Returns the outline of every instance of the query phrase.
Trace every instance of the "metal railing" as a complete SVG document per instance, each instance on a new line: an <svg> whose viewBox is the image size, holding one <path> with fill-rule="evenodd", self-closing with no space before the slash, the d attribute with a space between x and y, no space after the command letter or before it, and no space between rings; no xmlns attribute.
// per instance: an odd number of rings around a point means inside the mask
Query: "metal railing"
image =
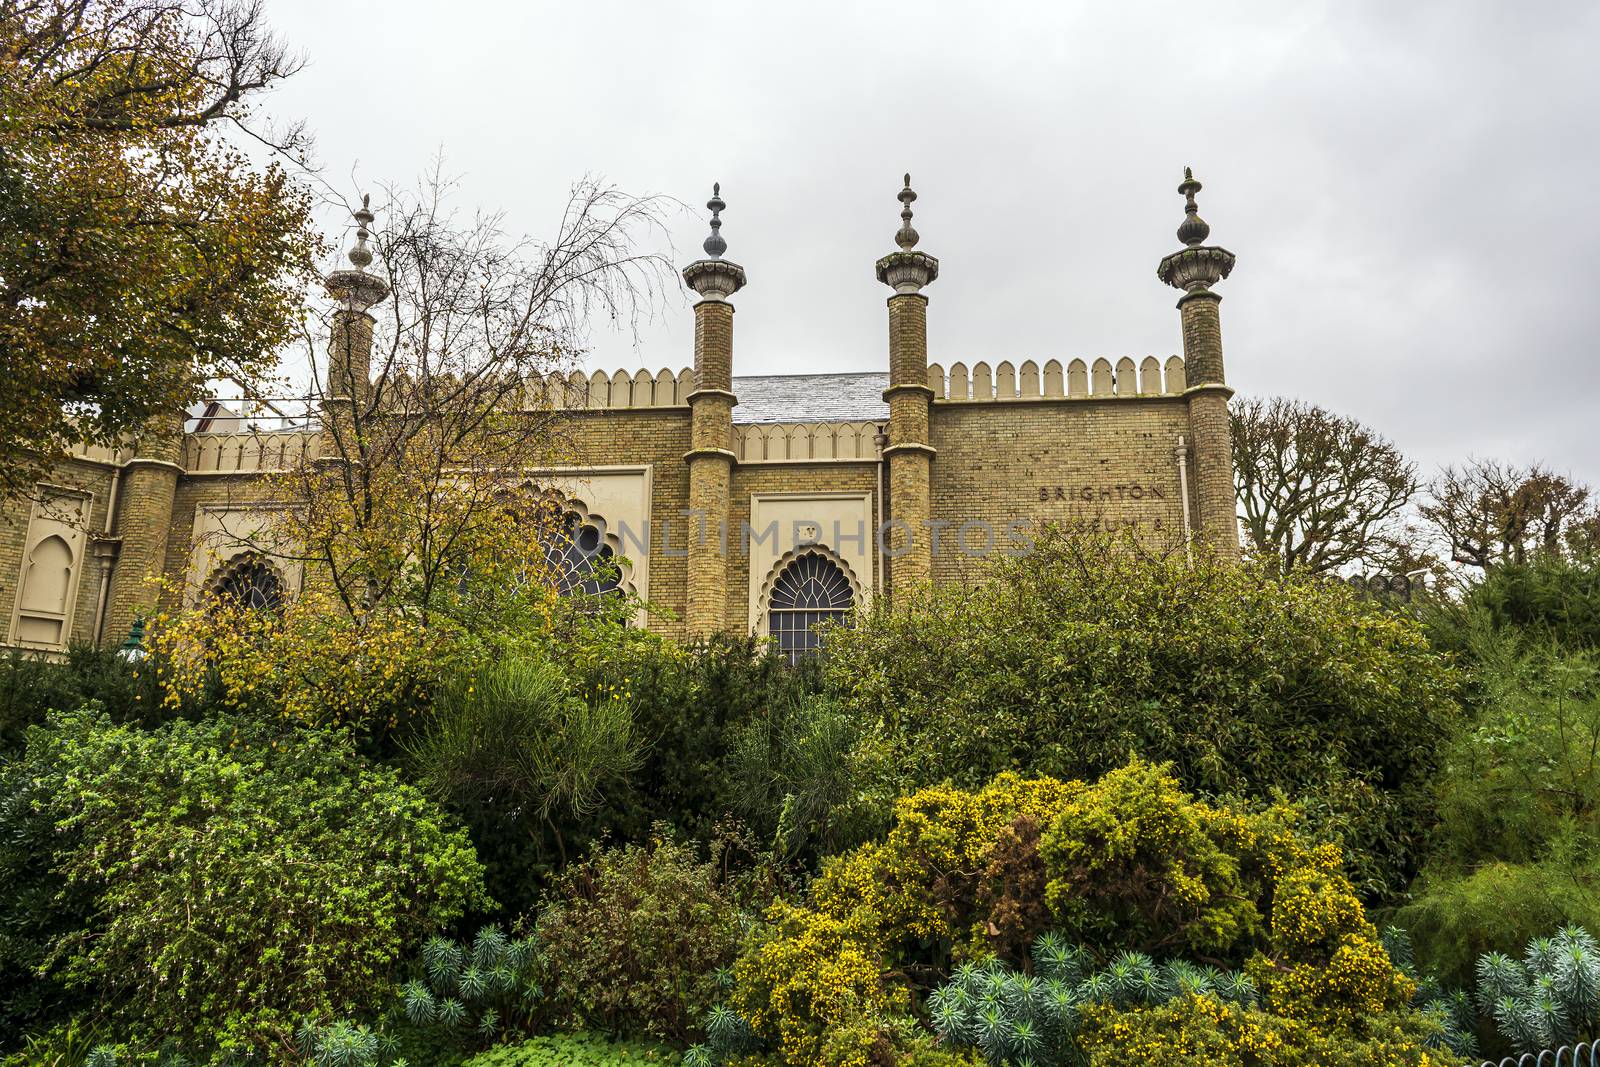
<svg viewBox="0 0 1600 1067"><path fill-rule="evenodd" d="M1483 1061L1478 1067L1600 1067L1600 1041L1592 1040L1512 1057L1507 1057L1497 1061ZM1476 1067L1469 1064L1463 1067Z"/></svg>

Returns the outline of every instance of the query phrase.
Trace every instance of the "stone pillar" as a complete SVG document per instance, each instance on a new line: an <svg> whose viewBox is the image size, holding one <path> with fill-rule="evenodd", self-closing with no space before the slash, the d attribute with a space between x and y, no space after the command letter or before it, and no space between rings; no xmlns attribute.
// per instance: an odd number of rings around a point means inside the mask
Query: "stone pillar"
<svg viewBox="0 0 1600 1067"><path fill-rule="evenodd" d="M690 636L700 636L727 628L728 566L726 522L730 513L731 472L736 457L732 447L732 411L737 399L732 391L733 309L727 298L746 284L744 268L722 258L727 243L720 235L722 202L719 182L707 207L712 211L711 234L703 244L707 257L685 266L682 277L702 297L695 305L694 373L696 386L688 398L691 410L691 448L684 456L689 469L689 514L687 518L687 569L686 626Z"/></svg>
<svg viewBox="0 0 1600 1067"><path fill-rule="evenodd" d="M1186 197L1185 218L1177 233L1185 248L1164 258L1157 268L1162 282L1184 291L1177 304L1181 317L1185 364L1186 392L1192 441L1193 483L1196 501L1194 537L1197 543L1223 557L1236 559L1240 554L1228 401L1233 391L1225 382L1219 312L1220 296L1209 287L1230 275L1236 256L1221 247L1204 245L1210 228L1198 215L1195 195L1202 187L1187 167L1178 191Z"/></svg>
<svg viewBox="0 0 1600 1067"><path fill-rule="evenodd" d="M883 541L886 550L890 597L932 579L931 470L935 450L930 444L930 409L933 393L927 382L926 298L920 290L938 277L938 259L914 249L920 237L911 224L911 204L916 198L907 174L898 198L902 203L902 225L895 238L900 250L882 258L876 264L876 277L895 291L888 300L890 383L883 395L890 408L887 446L883 449L888 468L887 528Z"/></svg>
<svg viewBox="0 0 1600 1067"><path fill-rule="evenodd" d="M357 413L363 413L371 391L371 353L376 321L368 310L388 296L390 286L381 278L366 271L374 256L367 244L373 219L368 197L364 196L362 207L353 214L357 222L356 243L347 254L353 268L332 271L325 280L325 287L337 303L330 329L326 394L323 399L324 417L324 441L321 453L323 460L330 461L359 454L355 438Z"/></svg>
<svg viewBox="0 0 1600 1067"><path fill-rule="evenodd" d="M174 516L175 495L182 469L184 414L158 416L147 422L138 437L133 458L129 460L120 484L119 528L122 532L121 545L112 574L106 613L101 628L104 641L113 645L122 643L135 621L163 603L159 581L165 574Z"/></svg>

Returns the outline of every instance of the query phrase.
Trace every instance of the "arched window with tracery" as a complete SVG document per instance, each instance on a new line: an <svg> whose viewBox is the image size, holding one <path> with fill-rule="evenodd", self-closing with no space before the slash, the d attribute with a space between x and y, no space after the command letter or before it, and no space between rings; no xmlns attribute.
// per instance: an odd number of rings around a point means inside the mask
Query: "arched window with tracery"
<svg viewBox="0 0 1600 1067"><path fill-rule="evenodd" d="M565 511L541 525L540 540L546 564L561 596L603 597L617 594L621 587L620 563L599 527L573 511Z"/></svg>
<svg viewBox="0 0 1600 1067"><path fill-rule="evenodd" d="M805 552L788 563L774 582L768 603L768 633L775 640L778 650L794 662L816 651L822 642L816 627L827 622L843 622L853 606L853 590L850 581L837 563L818 552Z"/></svg>
<svg viewBox="0 0 1600 1067"><path fill-rule="evenodd" d="M275 613L282 609L284 601L283 582L276 569L260 555L251 553L237 557L224 566L209 585L210 594L216 604Z"/></svg>

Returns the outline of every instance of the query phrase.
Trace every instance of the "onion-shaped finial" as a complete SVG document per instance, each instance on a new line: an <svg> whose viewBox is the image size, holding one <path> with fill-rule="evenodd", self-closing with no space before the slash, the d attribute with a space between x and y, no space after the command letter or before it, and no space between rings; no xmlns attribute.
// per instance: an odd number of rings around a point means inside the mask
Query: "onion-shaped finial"
<svg viewBox="0 0 1600 1067"><path fill-rule="evenodd" d="M910 205L917 199L917 195L911 188L909 172L904 177L904 187L897 195L897 199L904 205L901 214L902 224L896 235L896 243L904 251L909 251L915 247L919 240L919 234L912 225L913 212Z"/></svg>
<svg viewBox="0 0 1600 1067"><path fill-rule="evenodd" d="M1195 194L1202 189L1202 184L1194 178L1191 167L1185 167L1185 179L1179 186L1177 191L1186 197L1185 218L1177 231L1177 236L1184 245L1192 247L1202 244L1209 235L1210 229L1208 224L1198 216L1198 211Z"/></svg>
<svg viewBox="0 0 1600 1067"><path fill-rule="evenodd" d="M370 265L373 259L373 254L367 243L371 233L368 228L375 218L370 209L370 194L363 194L362 207L352 214L358 224L356 235L356 243L347 254L349 261L359 270L363 270Z"/></svg>
<svg viewBox="0 0 1600 1067"><path fill-rule="evenodd" d="M720 258L727 250L727 243L720 233L721 224L720 213L727 206L720 196L720 182L713 185L713 195L706 206L712 213L710 221L711 233L702 245L707 255L713 259Z"/></svg>

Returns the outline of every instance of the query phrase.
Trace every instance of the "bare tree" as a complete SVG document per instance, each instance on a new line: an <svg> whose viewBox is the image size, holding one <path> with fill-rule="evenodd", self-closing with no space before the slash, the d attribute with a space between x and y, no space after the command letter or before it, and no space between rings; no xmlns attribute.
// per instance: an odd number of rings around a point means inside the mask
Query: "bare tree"
<svg viewBox="0 0 1600 1067"><path fill-rule="evenodd" d="M1328 574L1349 564L1386 565L1402 539L1401 516L1418 487L1415 468L1392 443L1356 421L1303 402L1276 398L1269 400L1251 399L1234 405L1231 418L1237 493L1251 553L1272 558L1284 573L1295 569Z"/></svg>
<svg viewBox="0 0 1600 1067"><path fill-rule="evenodd" d="M1506 562L1521 563L1534 553L1562 551L1569 534L1581 535L1594 520L1589 511L1590 490L1537 464L1525 467L1488 460L1470 460L1462 467L1446 466L1430 486L1431 501L1418 508L1421 515L1447 544L1452 561L1486 570Z"/></svg>
<svg viewBox="0 0 1600 1067"><path fill-rule="evenodd" d="M364 319L336 309L309 325L304 338L312 382L312 407L321 413L320 449L246 491L284 502L289 512L270 534L254 533L263 551L304 562L310 583L323 583L356 622L398 606L426 625L442 600L455 596L468 574L505 587L522 582L544 557L531 525L549 517L537 492L530 492L530 471L549 467L565 453L552 385L563 386L595 317L631 326L656 307L671 271L668 257L640 246L660 229L664 200L632 197L594 179L575 184L555 234L548 242L508 239L499 214L458 215L448 204L455 187L435 167L415 191L389 190L368 248L365 220L350 258L376 297L370 367L348 357L363 350Z"/></svg>
<svg viewBox="0 0 1600 1067"><path fill-rule="evenodd" d="M24 92L47 95L54 105L36 118L35 128L58 137L88 132L118 134L137 130L195 128L223 121L280 149L305 148L304 128L298 124L275 136L256 125L249 99L302 70L305 62L268 29L261 0L0 0L0 22L13 29L1 39L0 57Z"/></svg>

